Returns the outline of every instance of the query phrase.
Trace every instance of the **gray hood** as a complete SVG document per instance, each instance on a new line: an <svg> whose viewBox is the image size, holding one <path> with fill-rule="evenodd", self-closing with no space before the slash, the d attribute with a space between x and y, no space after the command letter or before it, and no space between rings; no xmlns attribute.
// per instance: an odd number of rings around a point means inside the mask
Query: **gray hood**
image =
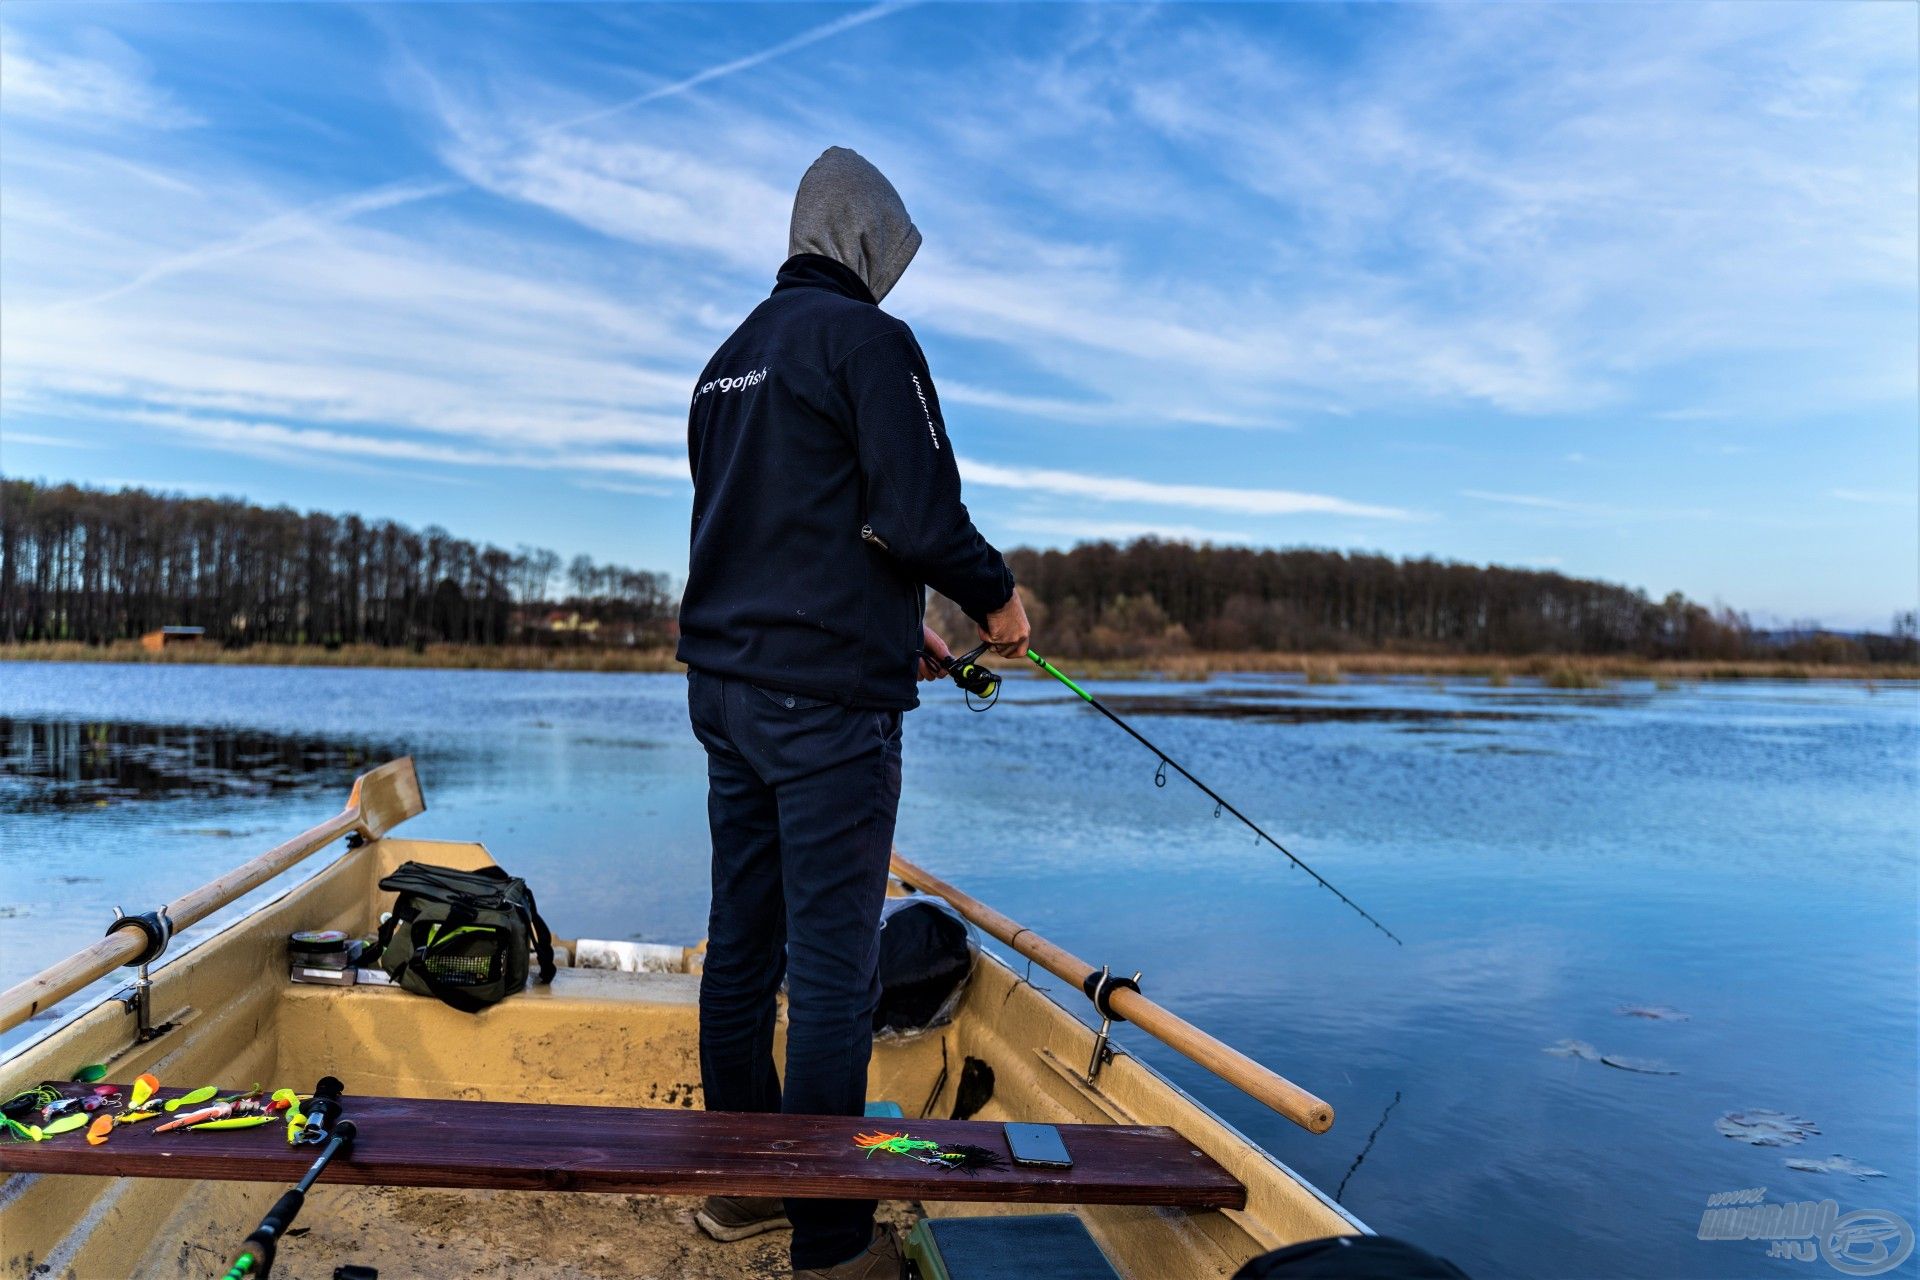
<svg viewBox="0 0 1920 1280"><path fill-rule="evenodd" d="M877 168L851 149L832 147L823 152L802 177L795 199L790 227L789 256L808 252L829 257L856 272L877 301L884 298L901 276L921 245L921 237L895 188Z"/></svg>

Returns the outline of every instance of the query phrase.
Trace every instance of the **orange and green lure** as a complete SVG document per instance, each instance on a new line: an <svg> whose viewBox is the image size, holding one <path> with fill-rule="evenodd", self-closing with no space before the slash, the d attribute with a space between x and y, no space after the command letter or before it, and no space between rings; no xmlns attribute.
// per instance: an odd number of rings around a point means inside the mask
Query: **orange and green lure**
<svg viewBox="0 0 1920 1280"><path fill-rule="evenodd" d="M878 1150L909 1158L923 1164L970 1173L985 1169L1001 1169L1006 1167L1004 1162L994 1151L966 1143L944 1148L936 1141L914 1138L905 1133L872 1132L854 1135L854 1144L865 1151L868 1159Z"/></svg>

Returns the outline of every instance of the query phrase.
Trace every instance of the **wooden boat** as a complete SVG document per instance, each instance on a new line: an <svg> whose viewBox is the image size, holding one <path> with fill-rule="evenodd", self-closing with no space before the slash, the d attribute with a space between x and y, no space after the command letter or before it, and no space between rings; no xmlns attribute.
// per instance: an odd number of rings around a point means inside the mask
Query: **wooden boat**
<svg viewBox="0 0 1920 1280"><path fill-rule="evenodd" d="M471 869L492 862L480 844L405 839L391 830L424 807L411 762L402 759L362 776L341 813L168 906L173 925L184 928L324 847L338 851L323 869L153 970L150 983L107 995L0 1060L0 1097L99 1061L117 1081L148 1071L170 1084L271 1082L306 1087L327 1072L346 1078L350 1095L694 1109L701 1105L697 1051L698 947L667 953L659 972L623 972L577 967L571 944L557 979L471 1016L392 987L297 985L287 981L286 936L297 929L370 930L386 900L376 881L406 859ZM1245 1260L1294 1241L1368 1230L1330 1199L1136 1058L1119 1051L1101 1063L1096 1033L1007 964L984 951L951 1024L917 1038L876 1043L869 1096L897 1101L908 1117L950 1117L968 1062L990 1066L994 1087L975 1119L1171 1127L1245 1186L1245 1207L1198 1210L1134 1204L1070 1205L1121 1277L1229 1277ZM693 1197L322 1184L280 1254L280 1274L320 1276L346 1261L379 1268L388 1277L723 1277L784 1274L786 1235L777 1232L734 1244L713 1243L692 1227ZM8 1275L80 1277L219 1277L240 1241L283 1187L274 1183L13 1173L0 1183L0 1264ZM1326 1104L1191 1028L1138 993L1119 990L1108 1006L1313 1130L1332 1124ZM145 944L137 929L124 929L0 996L0 1029L12 1027L133 959ZM947 898L974 923L1073 984L1089 966L899 858L899 883ZM881 1215L904 1228L918 1217L1032 1214L1031 1203L883 1203Z"/></svg>

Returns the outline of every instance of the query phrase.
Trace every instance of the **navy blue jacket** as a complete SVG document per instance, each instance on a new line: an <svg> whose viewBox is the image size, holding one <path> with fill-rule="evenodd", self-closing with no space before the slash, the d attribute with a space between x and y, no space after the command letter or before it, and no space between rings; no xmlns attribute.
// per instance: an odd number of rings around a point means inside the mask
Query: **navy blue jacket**
<svg viewBox="0 0 1920 1280"><path fill-rule="evenodd" d="M904 709L917 705L916 674L927 585L939 590L978 622L1008 601L1015 583L1001 556L977 531L961 498L960 480L925 357L907 325L882 311L856 273L829 257L801 253L782 265L775 288L716 352L700 376L690 407L688 443L694 486L689 574L680 611L679 659L695 668L857 707Z"/></svg>

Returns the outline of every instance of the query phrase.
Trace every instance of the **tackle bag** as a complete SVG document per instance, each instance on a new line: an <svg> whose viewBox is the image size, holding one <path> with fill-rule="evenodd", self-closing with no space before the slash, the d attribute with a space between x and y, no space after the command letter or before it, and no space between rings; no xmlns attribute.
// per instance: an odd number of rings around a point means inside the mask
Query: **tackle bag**
<svg viewBox="0 0 1920 1280"><path fill-rule="evenodd" d="M398 895L378 934L378 964L397 985L416 993L436 997L457 1010L474 1014L527 986L530 948L538 955L540 984L551 983L555 972L551 934L526 883L494 865L467 871L408 861L379 882L379 888Z"/></svg>
<svg viewBox="0 0 1920 1280"><path fill-rule="evenodd" d="M906 1038L950 1022L970 977L978 949L965 922L945 902L927 895L913 894L884 900L879 937L879 976L882 990L873 1015L873 1029L877 1039Z"/></svg>

